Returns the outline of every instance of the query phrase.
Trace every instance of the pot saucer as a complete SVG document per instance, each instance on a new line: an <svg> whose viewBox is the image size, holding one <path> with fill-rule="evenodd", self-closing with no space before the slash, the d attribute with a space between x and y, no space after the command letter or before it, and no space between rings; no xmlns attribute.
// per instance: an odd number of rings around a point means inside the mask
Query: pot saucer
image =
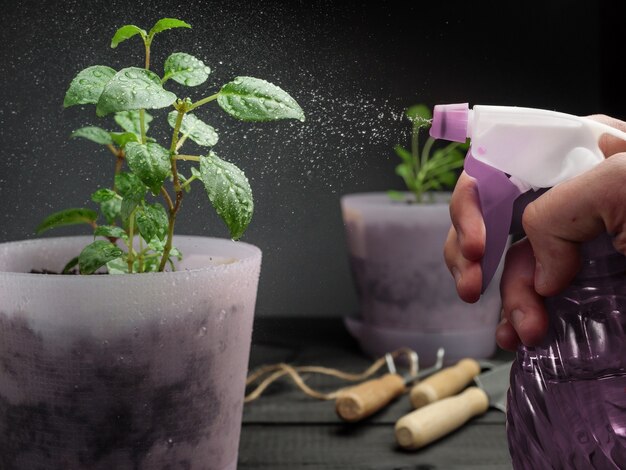
<svg viewBox="0 0 626 470"><path fill-rule="evenodd" d="M437 350L441 347L445 348L444 364L452 364L465 357L480 359L488 358L494 354L496 350L494 339L496 325L470 330L424 331L383 327L376 325L367 324L357 317L344 317L344 323L348 331L358 342L364 353L371 357L377 358L400 348L407 347L415 351L419 356L420 369L435 364Z"/></svg>

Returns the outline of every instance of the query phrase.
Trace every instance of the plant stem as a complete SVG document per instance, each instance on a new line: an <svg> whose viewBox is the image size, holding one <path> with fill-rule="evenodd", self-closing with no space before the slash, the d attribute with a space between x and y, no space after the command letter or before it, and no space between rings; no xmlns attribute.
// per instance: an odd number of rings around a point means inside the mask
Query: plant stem
<svg viewBox="0 0 626 470"><path fill-rule="evenodd" d="M139 240L139 252L137 253L138 267L138 272L140 273L144 272L144 261L143 256L144 250L143 243L143 239L140 235Z"/></svg>
<svg viewBox="0 0 626 470"><path fill-rule="evenodd" d="M215 94L204 98L192 104L187 110L187 111L191 111L197 108L198 107L203 105L209 102L213 101L217 99L219 95L219 92Z"/></svg>
<svg viewBox="0 0 626 470"><path fill-rule="evenodd" d="M183 134L182 138L180 138L176 146L176 151L178 151L182 146L187 139L189 135L190 134Z"/></svg>
<svg viewBox="0 0 626 470"><path fill-rule="evenodd" d="M145 110L140 108L139 113L140 128L141 136L141 142L142 144L146 144L146 138L145 117Z"/></svg>
<svg viewBox="0 0 626 470"><path fill-rule="evenodd" d="M129 237L128 246L128 255L127 259L128 267L128 272L131 273L133 272L134 256L133 242L134 236L134 230L135 208L131 213L129 219L129 224L128 233Z"/></svg>
<svg viewBox="0 0 626 470"><path fill-rule="evenodd" d="M186 182L181 185L181 188L184 189L190 185L191 183L192 182L197 179L197 176L195 175L193 175L189 178L188 178Z"/></svg>
<svg viewBox="0 0 626 470"><path fill-rule="evenodd" d="M171 170L173 179L173 184L176 195L174 204L170 206L168 222L168 235L159 267L159 271L163 271L168 260L172 245L176 216L181 204L184 193L179 180L176 163L176 149L178 141L180 129L184 115L186 111L183 104L178 111L176 122L174 128L170 149Z"/></svg>
<svg viewBox="0 0 626 470"><path fill-rule="evenodd" d="M422 151L421 158L421 166L423 167L426 163L430 156L430 153L433 145L435 141L436 140L431 137L429 137L426 142Z"/></svg>
<svg viewBox="0 0 626 470"><path fill-rule="evenodd" d="M173 202L169 194L163 185L161 188L161 192L163 195L165 199L168 206L168 210L171 212L173 210L174 206Z"/></svg>
<svg viewBox="0 0 626 470"><path fill-rule="evenodd" d="M186 155L176 155L173 157L177 160L188 161L194 161L199 162L201 158L200 156Z"/></svg>
<svg viewBox="0 0 626 470"><path fill-rule="evenodd" d="M413 162L414 163L413 170L413 177L414 185L412 189L416 199L416 202L419 203L422 201L422 192L421 186L419 182L419 176L421 167L419 155L419 136L420 126L414 122L412 128L411 151Z"/></svg>
<svg viewBox="0 0 626 470"><path fill-rule="evenodd" d="M118 156L118 151L117 147L116 147L112 144L107 144L107 148L116 156Z"/></svg>
<svg viewBox="0 0 626 470"><path fill-rule="evenodd" d="M141 140L141 144L146 144L146 140L145 117L145 110L140 108L139 113L140 122ZM149 71L150 65L150 40L144 40L145 50L145 61L144 68Z"/></svg>
<svg viewBox="0 0 626 470"><path fill-rule="evenodd" d="M150 48L151 42L149 41L144 40L145 48L145 66L144 66L146 70L149 70L150 64Z"/></svg>
<svg viewBox="0 0 626 470"><path fill-rule="evenodd" d="M411 148L411 153L413 158L416 163L416 169L418 164L419 158L419 132L420 128L417 123L413 123L412 131Z"/></svg>
<svg viewBox="0 0 626 470"><path fill-rule="evenodd" d="M116 160L114 172L114 176L120 174L125 156L125 151L120 148L118 148L111 144L106 145L112 153L116 156ZM113 188L112 188L114 192L117 192L114 178Z"/></svg>

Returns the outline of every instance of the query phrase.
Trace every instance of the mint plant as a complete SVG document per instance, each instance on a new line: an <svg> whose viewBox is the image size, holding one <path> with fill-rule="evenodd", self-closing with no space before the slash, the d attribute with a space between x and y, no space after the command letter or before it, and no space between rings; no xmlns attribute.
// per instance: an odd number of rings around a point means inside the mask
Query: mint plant
<svg viewBox="0 0 626 470"><path fill-rule="evenodd" d="M112 116L120 131L110 131L94 126L80 128L71 134L71 138L82 138L107 147L115 158L114 174L110 185L96 190L91 199L99 205L99 212L88 208L71 208L49 215L37 228L38 233L60 226L87 223L93 228L94 238L101 237L85 247L78 256L67 264L64 273L77 268L81 274L90 274L105 266L110 274L162 271L182 254L172 245L176 219L185 195L196 180L201 182L216 212L226 224L233 239L240 238L250 222L253 212L253 198L249 182L242 170L233 164L221 159L212 148L219 142L215 129L195 115L198 108L213 102L234 118L244 121L268 121L282 119L304 120L304 113L296 101L279 87L261 79L241 76L222 86L218 91L196 100L179 96L163 87L169 80L189 88L204 84L212 71L202 61L186 53L174 52L165 60L162 77L151 70L150 56L152 44L156 35L172 28L192 28L188 23L174 18L162 18L148 32L134 25L125 25L117 30L111 41L112 48L137 35L142 39L145 52L144 68L130 66L117 71L105 65L90 66L78 73L71 82L64 99L64 107L79 105L94 105L97 117ZM171 108L166 119L173 131L167 147L148 134L153 117L147 110ZM181 153L182 146L190 141L207 150L197 154ZM184 163L192 166L182 172L179 165ZM154 200L155 196L163 199L164 205Z"/></svg>
<svg viewBox="0 0 626 470"><path fill-rule="evenodd" d="M457 179L457 170L463 166L465 152L468 148L468 144L451 143L440 149L432 150L436 140L429 136L422 149L419 140L421 130L429 128L432 122L432 114L429 108L421 103L410 107L406 110L405 115L412 124L411 141L411 151L400 145L394 147L395 154L403 161L396 166L396 172L404 181L408 190L412 193L415 202L420 203L424 202L424 195L433 190L441 190L453 187ZM396 191L388 191L389 196L393 199L409 202L404 193Z"/></svg>

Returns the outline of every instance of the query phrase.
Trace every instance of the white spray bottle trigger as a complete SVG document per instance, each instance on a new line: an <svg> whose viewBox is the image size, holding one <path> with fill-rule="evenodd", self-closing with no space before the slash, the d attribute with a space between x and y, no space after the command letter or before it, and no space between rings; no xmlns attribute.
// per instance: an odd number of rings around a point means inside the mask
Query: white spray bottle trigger
<svg viewBox="0 0 626 470"><path fill-rule="evenodd" d="M474 158L511 176L513 181L518 184L523 192L529 189L548 188L586 172L605 159L598 143L602 135L607 134L626 140L626 134L602 123L586 118L550 111L528 108L477 105L469 112L467 134L471 138Z"/></svg>

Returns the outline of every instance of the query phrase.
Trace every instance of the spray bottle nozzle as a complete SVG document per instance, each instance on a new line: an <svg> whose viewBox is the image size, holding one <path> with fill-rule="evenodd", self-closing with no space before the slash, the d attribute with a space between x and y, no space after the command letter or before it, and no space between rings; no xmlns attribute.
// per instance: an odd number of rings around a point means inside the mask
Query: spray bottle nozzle
<svg viewBox="0 0 626 470"><path fill-rule="evenodd" d="M436 105L433 110L433 115L432 126L430 130L430 136L436 139L441 139L458 142L465 142L468 134L469 111L469 107L468 103L462 103L458 104L452 104Z"/></svg>

